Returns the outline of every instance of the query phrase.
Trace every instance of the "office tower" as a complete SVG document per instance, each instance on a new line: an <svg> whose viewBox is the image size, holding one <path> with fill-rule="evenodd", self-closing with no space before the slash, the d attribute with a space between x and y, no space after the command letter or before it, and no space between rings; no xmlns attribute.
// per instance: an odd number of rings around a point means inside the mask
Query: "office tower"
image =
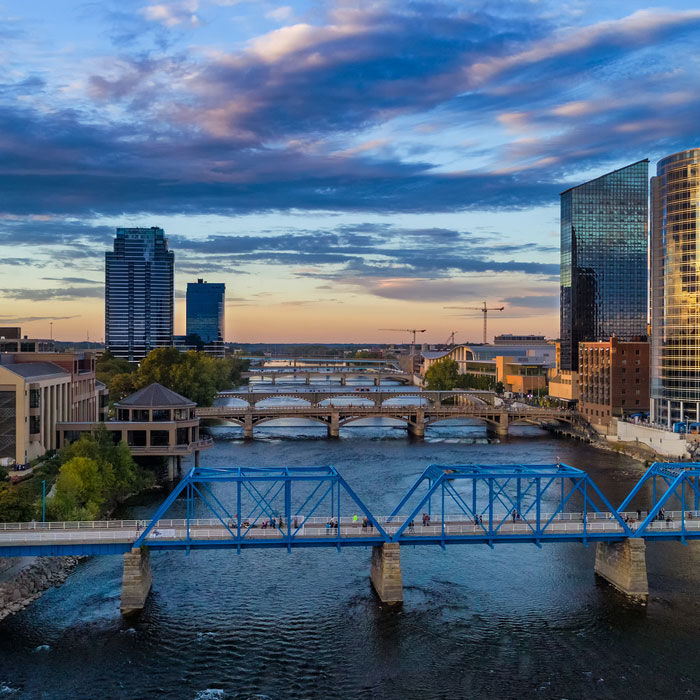
<svg viewBox="0 0 700 700"><path fill-rule="evenodd" d="M114 250L105 254L105 342L107 350L116 356L134 362L139 362L154 348L173 345L174 285L174 253L168 250L168 243L161 228L118 228L114 242Z"/></svg>
<svg viewBox="0 0 700 700"><path fill-rule="evenodd" d="M660 160L657 166L657 176L651 179L651 305L652 365L651 408L653 420L670 425L677 420L700 420L700 257L698 236L700 229L700 148L677 153Z"/></svg>
<svg viewBox="0 0 700 700"><path fill-rule="evenodd" d="M186 330L187 336L197 335L206 344L216 341L223 341L225 329L225 283L208 283L202 279L198 279L196 283L188 283L186 295Z"/></svg>
<svg viewBox="0 0 700 700"><path fill-rule="evenodd" d="M578 342L603 341L615 336L621 340L638 339L647 335L647 260L648 160L642 160L578 186L570 188L561 194L561 326L560 369L567 372L578 371Z"/></svg>

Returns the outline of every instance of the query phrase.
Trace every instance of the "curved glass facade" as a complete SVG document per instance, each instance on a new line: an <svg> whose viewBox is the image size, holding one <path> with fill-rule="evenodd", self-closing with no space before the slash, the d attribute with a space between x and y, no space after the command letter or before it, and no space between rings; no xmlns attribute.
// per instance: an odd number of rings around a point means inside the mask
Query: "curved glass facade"
<svg viewBox="0 0 700 700"><path fill-rule="evenodd" d="M642 160L561 193L561 321L560 368L565 371L576 371L578 367L578 346L579 342L606 341L614 335L621 340L638 339L647 335L648 289L647 279L648 237L647 231L648 201L648 160Z"/></svg>
<svg viewBox="0 0 700 700"><path fill-rule="evenodd" d="M700 251L698 247L698 234L700 227L700 147L675 154L661 160L657 166L657 176L652 178L651 189L652 216L651 227L652 385L652 419L669 425L678 420L700 420Z"/></svg>

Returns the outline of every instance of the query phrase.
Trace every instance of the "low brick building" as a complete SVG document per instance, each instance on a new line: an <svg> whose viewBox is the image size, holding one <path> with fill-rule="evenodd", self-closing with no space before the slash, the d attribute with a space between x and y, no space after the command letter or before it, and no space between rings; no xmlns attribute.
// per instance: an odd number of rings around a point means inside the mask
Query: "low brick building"
<svg viewBox="0 0 700 700"><path fill-rule="evenodd" d="M590 423L607 428L610 424L612 419L650 410L650 350L648 341L622 341L612 336L609 341L591 342L583 342L579 344L579 410Z"/></svg>

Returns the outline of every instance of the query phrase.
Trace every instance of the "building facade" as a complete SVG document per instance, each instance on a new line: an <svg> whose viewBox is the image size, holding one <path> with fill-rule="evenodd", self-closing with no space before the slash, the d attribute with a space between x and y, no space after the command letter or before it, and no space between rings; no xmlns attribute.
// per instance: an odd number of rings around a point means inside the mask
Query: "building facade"
<svg viewBox="0 0 700 700"><path fill-rule="evenodd" d="M225 283L208 283L202 279L198 279L196 283L188 282L186 294L186 336L198 335L203 343L207 344L216 341L223 341L225 333Z"/></svg>
<svg viewBox="0 0 700 700"><path fill-rule="evenodd" d="M579 412L592 424L605 427L609 426L613 418L625 417L637 413L649 411L650 365L650 347L648 342L642 341L625 342L613 337L606 341L581 343L579 347Z"/></svg>
<svg viewBox="0 0 700 700"><path fill-rule="evenodd" d="M578 370L578 349L581 342L602 341L614 336L624 340L646 335L647 321L647 274L648 160L642 160L561 193L561 252L560 309L561 371L569 372Z"/></svg>
<svg viewBox="0 0 700 700"><path fill-rule="evenodd" d="M651 327L652 347L651 420L669 426L680 420L700 421L700 147L672 155L659 161L656 176L651 179Z"/></svg>
<svg viewBox="0 0 700 700"><path fill-rule="evenodd" d="M0 364L0 459L8 459L22 465L58 446L56 428L57 422L68 419L71 411L71 376L68 371L50 362L33 362L18 364Z"/></svg>
<svg viewBox="0 0 700 700"><path fill-rule="evenodd" d="M452 360L457 363L459 374L471 374L490 378L494 384L502 382L506 391L523 394L546 389L548 370L554 366L555 358L555 348L553 344L546 345L535 343L531 345L514 345L495 346L473 345L474 346L461 345L445 351L423 351L422 356L423 362L421 370L424 377L428 369L436 363L445 360Z"/></svg>
<svg viewBox="0 0 700 700"><path fill-rule="evenodd" d="M174 325L174 253L168 250L168 242L163 229L153 227L149 228L117 228L113 251L105 253L105 348L115 356L133 362L140 362L154 348L172 346Z"/></svg>

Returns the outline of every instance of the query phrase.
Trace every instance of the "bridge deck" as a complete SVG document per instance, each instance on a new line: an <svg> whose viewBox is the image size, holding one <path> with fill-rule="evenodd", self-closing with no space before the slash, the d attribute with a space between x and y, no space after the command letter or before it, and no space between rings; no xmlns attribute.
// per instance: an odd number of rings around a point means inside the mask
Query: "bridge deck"
<svg viewBox="0 0 700 700"><path fill-rule="evenodd" d="M300 517L300 527L291 529L291 536L276 528L249 527L241 526L241 537L237 536L235 524L229 523L229 529L213 518L190 522L189 534L184 520L161 520L145 540L151 549L226 548L246 548L324 546L367 546L387 542L376 530L350 518L342 519L339 527L327 527L324 518L310 518L302 526ZM616 541L627 537L619 523L603 514L590 515L584 525L581 513L558 514L544 529L538 529L533 521L502 521L503 516L495 516L493 530L489 530L487 523L479 524L458 517L446 518L443 531L442 523L427 525L416 523L413 528L406 528L399 537L395 537L405 519L386 516L377 519L392 540L405 545L467 543L527 543L553 541ZM28 523L0 524L0 556L17 556L19 551L30 555L34 549L48 551L54 554L119 554L129 550L141 532L136 528L146 521L104 521L89 523ZM644 533L644 539L700 539L700 513L681 521L680 512L666 512L671 521L653 521ZM543 513L540 518L541 528L553 516ZM639 522L631 522L627 524L634 533ZM636 513L629 513L622 516L636 517Z"/></svg>

